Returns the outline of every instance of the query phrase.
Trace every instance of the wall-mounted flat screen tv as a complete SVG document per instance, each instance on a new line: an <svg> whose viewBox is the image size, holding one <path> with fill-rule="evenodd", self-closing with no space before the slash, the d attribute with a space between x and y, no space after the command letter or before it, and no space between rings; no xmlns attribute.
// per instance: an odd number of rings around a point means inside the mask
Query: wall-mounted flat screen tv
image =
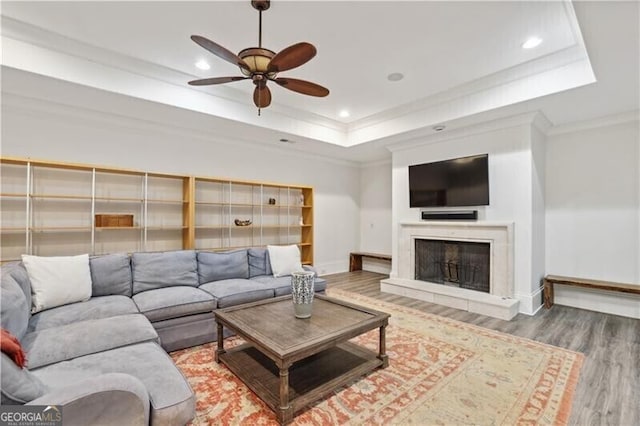
<svg viewBox="0 0 640 426"><path fill-rule="evenodd" d="M488 154L472 156L409 166L410 207L453 207L489 205Z"/></svg>

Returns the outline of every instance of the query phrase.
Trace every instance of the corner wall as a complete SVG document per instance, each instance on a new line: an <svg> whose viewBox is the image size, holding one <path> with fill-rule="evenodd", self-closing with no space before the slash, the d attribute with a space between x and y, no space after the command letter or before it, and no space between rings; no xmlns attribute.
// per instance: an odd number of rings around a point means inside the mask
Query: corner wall
<svg viewBox="0 0 640 426"><path fill-rule="evenodd" d="M621 122L612 120L585 128L558 129L549 136L547 145L546 266L547 274L562 275L629 283L640 285L640 122L635 114L632 119ZM640 318L640 297L568 287L557 286L555 292L555 303L636 318Z"/></svg>
<svg viewBox="0 0 640 426"><path fill-rule="evenodd" d="M360 251L387 254L392 253L391 242L391 235L392 231L391 220L392 215L391 210L392 189L391 168L391 161L380 163L376 163L363 166L360 173ZM386 274L390 273L390 264L385 261L379 261L363 258L363 269Z"/></svg>

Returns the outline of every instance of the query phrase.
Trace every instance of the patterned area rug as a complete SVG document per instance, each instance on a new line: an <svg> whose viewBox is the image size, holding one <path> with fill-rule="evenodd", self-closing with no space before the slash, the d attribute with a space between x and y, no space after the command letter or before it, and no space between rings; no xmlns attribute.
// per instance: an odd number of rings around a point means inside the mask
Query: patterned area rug
<svg viewBox="0 0 640 426"><path fill-rule="evenodd" d="M337 289L328 289L328 295L390 313L391 317L387 332L387 351L390 361L389 368L376 371L320 401L294 419L294 425L517 425L555 425L568 423L573 395L583 360L582 354L433 315ZM213 362L214 343L171 353L172 358L188 379L197 397L195 425L213 424L228 425L277 425L276 418L269 408L226 368ZM355 339L359 343L377 352L377 329ZM240 343L240 338L231 338L229 346Z"/></svg>

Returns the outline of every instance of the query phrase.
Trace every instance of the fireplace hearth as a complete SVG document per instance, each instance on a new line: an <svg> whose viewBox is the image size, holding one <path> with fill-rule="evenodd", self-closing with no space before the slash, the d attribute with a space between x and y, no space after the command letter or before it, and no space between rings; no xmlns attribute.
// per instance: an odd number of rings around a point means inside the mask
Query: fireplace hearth
<svg viewBox="0 0 640 426"><path fill-rule="evenodd" d="M490 289L490 243L422 239L415 239L415 280L424 281L489 293Z"/></svg>

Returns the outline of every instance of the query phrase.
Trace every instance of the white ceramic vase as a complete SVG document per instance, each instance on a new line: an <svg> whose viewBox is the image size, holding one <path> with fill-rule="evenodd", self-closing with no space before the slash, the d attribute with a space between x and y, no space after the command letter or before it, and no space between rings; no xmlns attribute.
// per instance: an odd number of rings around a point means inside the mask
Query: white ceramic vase
<svg viewBox="0 0 640 426"><path fill-rule="evenodd" d="M308 271L302 272L293 272L291 277L292 293L292 297L294 308L296 318L310 318L312 311L312 305L314 294L315 273Z"/></svg>

